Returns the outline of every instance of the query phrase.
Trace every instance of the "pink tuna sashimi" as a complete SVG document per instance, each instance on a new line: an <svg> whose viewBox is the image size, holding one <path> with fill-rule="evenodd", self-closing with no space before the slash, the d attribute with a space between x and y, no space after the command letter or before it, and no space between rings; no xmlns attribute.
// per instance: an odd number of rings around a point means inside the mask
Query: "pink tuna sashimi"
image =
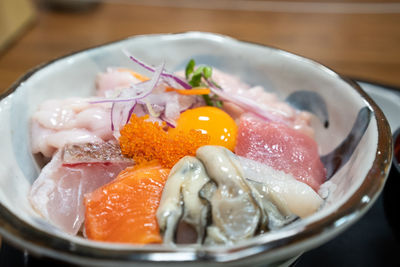
<svg viewBox="0 0 400 267"><path fill-rule="evenodd" d="M124 169L133 164L131 161L123 160L111 162L101 162L79 163L75 160L71 166L71 155L68 156L67 165L63 165L63 150L59 150L53 157L51 161L43 168L39 176L32 185L29 197L31 203L35 210L60 229L70 234L77 234L84 220L84 211L83 198L85 194L93 191L103 185L111 181Z"/></svg>
<svg viewBox="0 0 400 267"><path fill-rule="evenodd" d="M318 146L314 139L285 125L273 122L267 122L257 117L246 114L240 118L237 143L235 150L236 154L263 163L283 172L291 174L298 180L307 184L317 191L320 185L325 181L326 171L318 153Z"/></svg>

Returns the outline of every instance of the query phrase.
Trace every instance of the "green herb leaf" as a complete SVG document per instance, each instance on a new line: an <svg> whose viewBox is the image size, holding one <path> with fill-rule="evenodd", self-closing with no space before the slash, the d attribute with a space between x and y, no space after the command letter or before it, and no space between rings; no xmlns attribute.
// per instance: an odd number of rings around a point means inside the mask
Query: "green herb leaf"
<svg viewBox="0 0 400 267"><path fill-rule="evenodd" d="M204 66L199 66L193 73L193 75L199 75L200 73L200 76L203 72Z"/></svg>
<svg viewBox="0 0 400 267"><path fill-rule="evenodd" d="M194 74L189 82L189 84L193 87L199 87L200 85L202 76L200 72L199 74Z"/></svg>
<svg viewBox="0 0 400 267"><path fill-rule="evenodd" d="M194 70L195 64L195 63L194 59L191 59L188 63L185 70L185 75L187 80L189 80L190 73L191 74L192 74Z"/></svg>
<svg viewBox="0 0 400 267"><path fill-rule="evenodd" d="M207 80L208 84L210 81L215 87L222 88L211 79L212 75L212 68L209 66L200 66L195 69L195 62L192 58L188 63L185 70L185 75L188 82L193 88L198 87L208 87ZM216 95L212 97L209 95L202 95L202 96L207 106L215 106L221 108L223 103Z"/></svg>
<svg viewBox="0 0 400 267"><path fill-rule="evenodd" d="M216 102L215 100L215 106L219 108L222 108L223 106L223 102L221 100L217 100Z"/></svg>
<svg viewBox="0 0 400 267"><path fill-rule="evenodd" d="M214 106L212 101L209 95L202 95L204 100L205 100L205 103L209 106Z"/></svg>
<svg viewBox="0 0 400 267"><path fill-rule="evenodd" d="M212 75L212 68L208 66L207 66L203 68L203 74L206 79L209 79Z"/></svg>

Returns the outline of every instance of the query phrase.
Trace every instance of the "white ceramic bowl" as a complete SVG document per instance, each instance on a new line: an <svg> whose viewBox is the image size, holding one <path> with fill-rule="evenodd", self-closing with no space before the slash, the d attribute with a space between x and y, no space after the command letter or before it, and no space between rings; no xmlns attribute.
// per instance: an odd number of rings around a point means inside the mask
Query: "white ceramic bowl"
<svg viewBox="0 0 400 267"><path fill-rule="evenodd" d="M155 263L193 265L218 265L222 263L235 266L246 264L250 266L282 263L333 238L359 219L369 208L381 191L390 166L392 151L390 128L383 114L375 104L356 84L341 77L329 69L313 61L270 47L240 41L219 35L195 32L188 33L138 36L80 52L57 59L33 69L12 86L0 103L0 234L7 241L32 253L73 263L101 266L129 265L134 262L149 266ZM182 69L191 57L199 63L205 63L240 77L249 84L262 85L283 99L294 91L307 90L317 92L325 99L330 117L330 127L324 128L318 120L313 121L317 133L316 138L324 155L341 143L351 129L359 110L365 106L372 111L372 117L362 139L346 165L337 172L331 180L337 189L329 196L323 209L308 218L298 221L279 231L258 236L234 246L224 246L195 248L188 246L172 248L159 245L141 246L99 243L68 235L53 228L33 211L28 201L27 196L30 186L40 171L30 151L29 128L29 118L39 103L47 99L91 95L94 91L94 81L96 74L109 66L136 67L121 51L123 47L146 62L156 65L165 60L167 70L173 71Z"/></svg>

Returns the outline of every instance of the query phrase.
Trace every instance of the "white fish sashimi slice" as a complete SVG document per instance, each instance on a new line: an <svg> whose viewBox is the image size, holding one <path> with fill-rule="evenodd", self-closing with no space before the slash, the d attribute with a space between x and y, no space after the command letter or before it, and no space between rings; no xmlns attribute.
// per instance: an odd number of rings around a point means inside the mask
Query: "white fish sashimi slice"
<svg viewBox="0 0 400 267"><path fill-rule="evenodd" d="M311 187L306 184L295 179L292 175L276 170L269 166L243 157L237 156L243 169L245 177L248 179L264 184L269 192L275 203L274 204L282 211L288 210L294 214L302 218L306 217L316 212L321 207L323 200Z"/></svg>
<svg viewBox="0 0 400 267"><path fill-rule="evenodd" d="M63 166L61 158L62 151L58 151L47 165L42 170L41 174L35 181L32 186L29 197L31 203L35 210L41 214L46 219L62 230L70 234L77 234L84 220L84 208L83 199L84 195L111 181L124 169L133 164L130 162L106 163L108 164L100 163L78 164L71 166Z"/></svg>
<svg viewBox="0 0 400 267"><path fill-rule="evenodd" d="M118 143L113 141L108 142L77 144L72 143L64 146L61 159L64 166L73 166L78 164L87 163L108 163L106 164L115 163L126 163L130 165L134 164L133 160L122 155L121 149Z"/></svg>

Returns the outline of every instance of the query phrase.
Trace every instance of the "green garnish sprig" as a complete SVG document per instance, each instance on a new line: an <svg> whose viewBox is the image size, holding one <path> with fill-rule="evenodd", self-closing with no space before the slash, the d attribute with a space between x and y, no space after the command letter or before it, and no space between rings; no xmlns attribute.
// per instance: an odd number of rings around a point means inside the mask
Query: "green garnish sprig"
<svg viewBox="0 0 400 267"><path fill-rule="evenodd" d="M185 76L188 82L193 88L200 87L209 87L205 80L217 87L221 88L216 82L212 80L212 67L204 65L196 67L195 59L191 59L188 63L185 69ZM219 100L217 95L211 96L209 94L202 96L207 106L211 106L222 107L223 103L221 100Z"/></svg>

